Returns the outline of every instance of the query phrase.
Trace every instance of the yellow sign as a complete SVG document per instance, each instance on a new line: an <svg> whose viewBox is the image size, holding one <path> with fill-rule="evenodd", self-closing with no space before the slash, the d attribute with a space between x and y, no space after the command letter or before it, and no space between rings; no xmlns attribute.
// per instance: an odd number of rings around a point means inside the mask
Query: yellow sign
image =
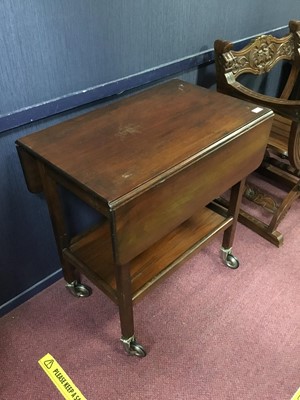
<svg viewBox="0 0 300 400"><path fill-rule="evenodd" d="M295 394L293 396L291 400L300 400L300 387Z"/></svg>
<svg viewBox="0 0 300 400"><path fill-rule="evenodd" d="M44 371L48 376L66 400L86 400L86 399L74 384L70 378L60 366L52 356L48 352L43 358L38 361L40 365Z"/></svg>

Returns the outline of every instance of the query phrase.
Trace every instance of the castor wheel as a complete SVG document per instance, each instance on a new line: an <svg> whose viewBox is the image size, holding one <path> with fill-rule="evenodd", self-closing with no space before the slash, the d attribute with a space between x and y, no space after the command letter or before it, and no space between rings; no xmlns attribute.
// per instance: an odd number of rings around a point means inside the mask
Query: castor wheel
<svg viewBox="0 0 300 400"><path fill-rule="evenodd" d="M127 339L122 337L121 339L120 339L127 354L130 355L140 357L145 357L147 353L146 352L143 347L143 346L136 342L136 341L133 335L132 337L131 337Z"/></svg>
<svg viewBox="0 0 300 400"><path fill-rule="evenodd" d="M239 261L232 253L232 248L230 248L226 249L222 247L221 250L221 255L223 263L228 267L232 269L237 269L239 266Z"/></svg>
<svg viewBox="0 0 300 400"><path fill-rule="evenodd" d="M239 267L239 261L236 257L231 254L228 254L225 261L226 266L227 266L232 269L235 269Z"/></svg>
<svg viewBox="0 0 300 400"><path fill-rule="evenodd" d="M66 285L67 290L74 296L77 297L87 297L91 295L92 293L92 289L88 286L78 282L76 281L72 281L74 282L66 284Z"/></svg>

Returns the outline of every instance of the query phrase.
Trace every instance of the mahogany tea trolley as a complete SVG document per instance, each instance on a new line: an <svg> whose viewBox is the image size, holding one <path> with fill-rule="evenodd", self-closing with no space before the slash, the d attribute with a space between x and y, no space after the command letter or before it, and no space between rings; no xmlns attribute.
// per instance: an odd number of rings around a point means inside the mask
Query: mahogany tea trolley
<svg viewBox="0 0 300 400"><path fill-rule="evenodd" d="M69 290L78 297L90 295L90 289L79 281L81 272L119 306L121 340L127 353L142 357L146 355L144 348L136 340L134 334L133 302L195 251L219 233L223 232L221 253L224 263L231 268L238 268L239 262L232 252L232 247L245 177L259 166L263 158L273 117L271 110L175 79L113 103L107 106L19 139L16 143L28 188L33 193L43 192L47 202L65 279ZM64 210L61 187L71 192L103 216L102 222L73 237L70 233ZM225 209L213 200L231 188L229 207Z"/></svg>

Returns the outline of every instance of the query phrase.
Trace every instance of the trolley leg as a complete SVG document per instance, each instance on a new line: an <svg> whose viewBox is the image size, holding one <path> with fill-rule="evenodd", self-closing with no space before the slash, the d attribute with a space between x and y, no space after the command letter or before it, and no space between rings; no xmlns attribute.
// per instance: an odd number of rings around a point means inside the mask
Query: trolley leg
<svg viewBox="0 0 300 400"><path fill-rule="evenodd" d="M88 297L91 293L91 289L87 286L80 283L80 274L69 262L64 259L63 254L63 249L69 247L69 238L68 231L66 226L63 208L59 192L57 183L51 176L44 165L45 164L39 163L39 170L43 186L43 190L47 203L57 247L58 253L63 270L64 278L67 283L66 287L71 293L77 297Z"/></svg>
<svg viewBox="0 0 300 400"><path fill-rule="evenodd" d="M121 332L122 335L120 340L123 344L125 351L130 355L134 355L140 357L145 357L146 353L142 345L137 342L134 335L133 303L132 300L131 286L131 282L129 264L123 265L116 265L116 277L118 297L119 313L120 316Z"/></svg>
<svg viewBox="0 0 300 400"><path fill-rule="evenodd" d="M229 267L233 269L238 268L239 264L238 260L232 253L232 247L236 229L240 207L242 199L244 188L245 182L245 178L243 180L234 185L231 190L229 205L228 210L228 217L233 216L233 221L230 227L225 230L223 237L221 252L221 256L224 263Z"/></svg>

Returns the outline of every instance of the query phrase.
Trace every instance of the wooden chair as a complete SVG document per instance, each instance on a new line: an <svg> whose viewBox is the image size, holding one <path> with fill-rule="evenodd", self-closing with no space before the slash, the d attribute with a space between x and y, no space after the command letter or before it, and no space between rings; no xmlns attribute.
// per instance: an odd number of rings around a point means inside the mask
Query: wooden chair
<svg viewBox="0 0 300 400"><path fill-rule="evenodd" d="M299 83L298 85L300 62L300 21L289 21L289 32L286 36L279 38L269 35L261 35L243 48L235 51L232 43L218 39L214 42L217 85L217 90L228 95L240 98L272 109L275 115L264 160L258 172L271 180L273 187L283 185L289 190L280 205L269 196L264 194L256 187L248 183L244 195L249 199L265 207L272 209L273 214L271 220L268 224L243 209L240 211L239 221L279 247L283 242L283 236L277 229L278 225L282 220L292 204L300 196L300 108ZM285 68L287 62L290 67L289 75L280 96L276 97L257 92L241 83L241 75L247 76L260 75L260 79L265 79L270 72L282 60ZM226 206L226 201L222 200Z"/></svg>

